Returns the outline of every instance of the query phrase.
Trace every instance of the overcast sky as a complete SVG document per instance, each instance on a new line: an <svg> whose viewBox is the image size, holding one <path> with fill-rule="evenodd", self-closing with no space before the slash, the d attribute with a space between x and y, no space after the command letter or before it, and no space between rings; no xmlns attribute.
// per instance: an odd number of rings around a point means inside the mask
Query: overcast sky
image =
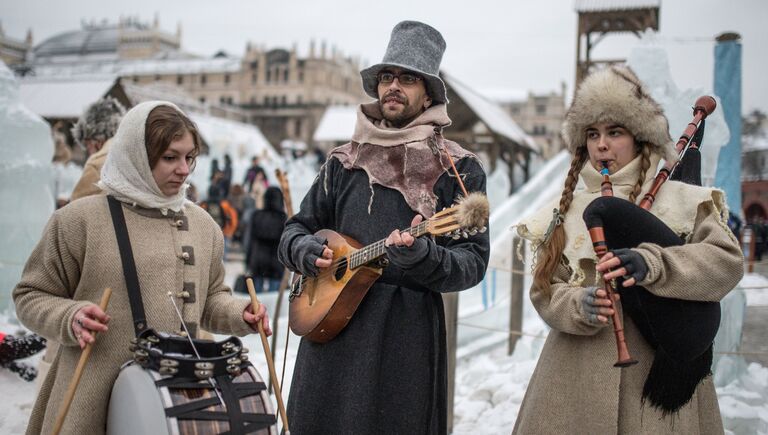
<svg viewBox="0 0 768 435"><path fill-rule="evenodd" d="M403 19L421 20L437 28L448 42L442 68L477 90L559 91L561 82L565 82L570 96L574 79L577 17L572 0L479 0L455 2L426 0L386 0L380 1L258 0L138 0L114 2L102 0L3 0L0 4L0 21L6 35L21 39L31 27L36 44L62 31L79 29L82 19L116 22L120 16L135 16L150 24L157 14L162 29L174 33L178 22L182 24L182 50L208 56L221 49L241 57L247 40L273 48L297 45L300 53L307 54L311 38L337 47L346 55L359 56L367 65L381 61L392 27ZM673 77L680 87L712 90L714 37L726 30L741 33L743 48L743 110L748 111L757 108L768 112L768 0L662 0L658 42L668 50ZM593 51L595 59L625 57L638 40L633 36L607 36Z"/></svg>

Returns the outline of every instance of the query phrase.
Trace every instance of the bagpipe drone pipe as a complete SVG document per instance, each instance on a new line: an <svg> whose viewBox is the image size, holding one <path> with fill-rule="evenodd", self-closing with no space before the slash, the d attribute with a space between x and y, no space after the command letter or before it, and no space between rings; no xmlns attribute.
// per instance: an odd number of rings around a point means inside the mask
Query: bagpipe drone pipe
<svg viewBox="0 0 768 435"><path fill-rule="evenodd" d="M632 320L644 338L655 351L655 356L643 389L643 399L666 414L675 412L689 402L701 380L710 374L713 355L713 342L720 324L720 307L718 302L695 301L660 297L640 286L622 287L623 279L618 278L618 286L622 309ZM710 97L699 97L694 108L694 118L677 143L677 148L680 158L678 162L669 162L659 172L653 185L639 206L629 201L611 196L601 196L588 205L583 214L583 218L592 235L594 229L601 229L605 240L592 242L606 244L608 251L624 248L634 248L643 243L651 243L665 248L684 245L685 241L658 218L648 211L664 181L670 177L689 184L701 185L699 148L704 126L704 118L715 109L715 101Z"/></svg>

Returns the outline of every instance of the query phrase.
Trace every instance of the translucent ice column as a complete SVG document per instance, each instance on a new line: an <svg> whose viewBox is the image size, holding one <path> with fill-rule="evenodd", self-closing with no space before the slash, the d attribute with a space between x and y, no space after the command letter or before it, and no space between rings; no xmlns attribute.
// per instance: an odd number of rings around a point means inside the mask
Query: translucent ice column
<svg viewBox="0 0 768 435"><path fill-rule="evenodd" d="M18 281L27 258L40 237L43 229L53 210L54 199L50 187L51 162L54 149L49 124L21 104L18 84L12 73L4 63L0 61L0 133L0 151L4 157L0 160L0 313L12 306L10 293Z"/></svg>

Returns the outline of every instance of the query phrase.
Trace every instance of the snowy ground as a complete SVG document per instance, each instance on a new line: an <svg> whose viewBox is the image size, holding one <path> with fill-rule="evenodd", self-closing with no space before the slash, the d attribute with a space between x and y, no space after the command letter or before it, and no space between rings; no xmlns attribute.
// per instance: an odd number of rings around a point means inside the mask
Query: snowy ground
<svg viewBox="0 0 768 435"><path fill-rule="evenodd" d="M480 429L485 434L510 434L530 377L534 369L547 329L540 320L525 317L524 332L511 356L506 355L506 346L497 345L478 352L468 346L458 349L459 359L457 364L454 429L454 435L477 434ZM731 382L717 389L726 430L734 434L768 434L768 368L753 363L745 367ZM0 370L0 396L6 398L5 406L0 407L0 434L23 434L36 392L36 384L25 382L6 370ZM748 306L768 305L768 279L750 273L742 282ZM251 351L251 359L259 372L265 377L268 372L258 336L253 334L245 339L246 345ZM299 339L292 335L288 349L287 372L283 389L286 399L290 386L290 375ZM278 374L282 366L286 318L284 311L281 321L280 339L275 352L278 357ZM6 317L1 317L0 330L12 333L22 328ZM227 277L231 283L243 267L231 261L227 266ZM270 309L275 307L275 294L262 295L262 300ZM460 319L460 328L473 327L473 318ZM29 363L35 364L40 357L29 358Z"/></svg>

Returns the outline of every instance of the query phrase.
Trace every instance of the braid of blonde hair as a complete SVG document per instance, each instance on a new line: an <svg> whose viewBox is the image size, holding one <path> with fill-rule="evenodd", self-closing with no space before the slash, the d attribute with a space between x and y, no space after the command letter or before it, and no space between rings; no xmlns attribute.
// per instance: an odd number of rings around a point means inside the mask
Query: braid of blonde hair
<svg viewBox="0 0 768 435"><path fill-rule="evenodd" d="M650 161L651 147L647 144L641 144L641 151L642 159L640 171L638 179L635 185L633 190L628 199L629 201L634 203L637 198L640 194L644 183L646 174L650 167Z"/></svg>
<svg viewBox="0 0 768 435"><path fill-rule="evenodd" d="M538 247L536 257L536 264L533 273L533 287L541 290L551 296L550 283L551 278L561 260L563 251L565 246L565 231L562 224L556 225L548 240L546 240ZM585 147L581 147L576 150L576 155L572 161L570 168L565 180L564 185L559 204L559 215L564 217L568 210L573 199L573 193L578 182L578 177L580 172L587 160L588 155Z"/></svg>

